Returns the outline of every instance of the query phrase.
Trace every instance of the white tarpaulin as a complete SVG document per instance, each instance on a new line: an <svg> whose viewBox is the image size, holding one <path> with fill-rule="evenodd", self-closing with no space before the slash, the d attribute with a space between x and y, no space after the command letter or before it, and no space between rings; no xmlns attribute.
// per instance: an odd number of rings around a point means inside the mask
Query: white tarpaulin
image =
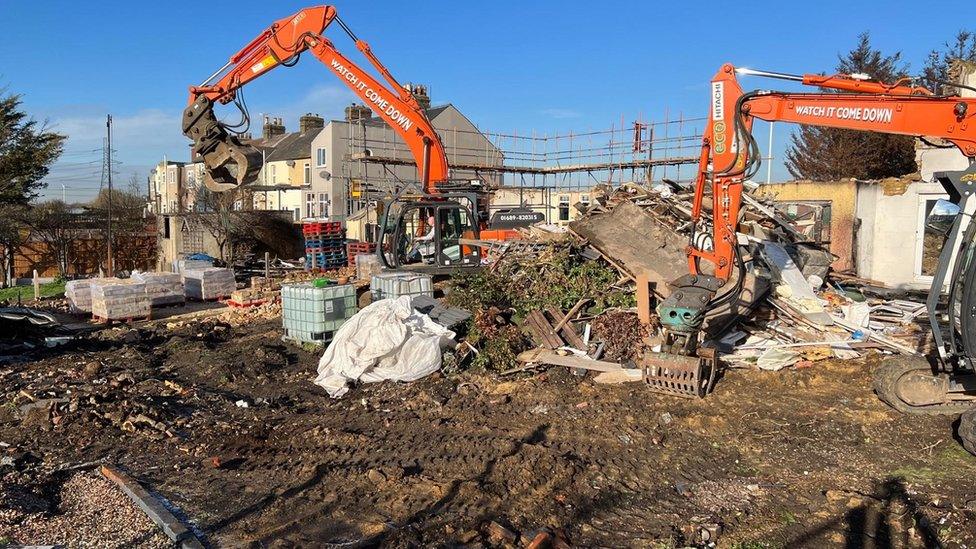
<svg viewBox="0 0 976 549"><path fill-rule="evenodd" d="M348 382L357 380L368 383L386 380L411 381L421 378L439 369L441 365L443 348L453 346L455 333L431 320L428 316L412 309L410 295L393 299L386 299L375 302L361 310L340 327L320 360L315 383L322 387L333 397L340 397L348 391Z"/></svg>

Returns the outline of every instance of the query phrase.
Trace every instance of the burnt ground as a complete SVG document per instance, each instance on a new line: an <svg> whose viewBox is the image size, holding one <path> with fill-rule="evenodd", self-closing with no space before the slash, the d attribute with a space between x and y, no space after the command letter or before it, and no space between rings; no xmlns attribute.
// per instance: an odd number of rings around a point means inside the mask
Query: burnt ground
<svg viewBox="0 0 976 549"><path fill-rule="evenodd" d="M700 402L656 395L638 385L599 385L561 369L501 379L492 374L435 375L410 384L387 383L357 387L337 401L311 383L319 355L282 344L277 321L236 328L205 324L169 329L111 330L52 355L22 364L0 366L0 440L11 447L0 449L21 475L98 460L115 462L185 511L213 547L393 546L496 546L500 538L488 536L492 520L521 536L521 546L542 528L552 529L574 546L676 546L701 543L701 534L721 525L719 547L920 547L976 545L976 463L952 436L954 417L905 417L885 407L871 392L869 371L879 360L817 363L811 368L778 372L730 371L719 381L715 393Z"/></svg>

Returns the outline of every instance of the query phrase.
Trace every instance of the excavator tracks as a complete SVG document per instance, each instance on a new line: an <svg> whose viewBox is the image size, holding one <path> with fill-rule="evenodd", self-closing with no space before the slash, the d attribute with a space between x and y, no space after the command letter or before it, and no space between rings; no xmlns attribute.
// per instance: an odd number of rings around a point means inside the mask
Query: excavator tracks
<svg viewBox="0 0 976 549"><path fill-rule="evenodd" d="M910 404L903 399L900 393L904 388L899 386L906 375L913 372L929 372L930 368L927 362L918 358L901 356L888 358L883 363L874 373L873 389L880 399L893 408L903 413L918 415L950 415L963 413L973 408L973 403L949 403L921 406Z"/></svg>

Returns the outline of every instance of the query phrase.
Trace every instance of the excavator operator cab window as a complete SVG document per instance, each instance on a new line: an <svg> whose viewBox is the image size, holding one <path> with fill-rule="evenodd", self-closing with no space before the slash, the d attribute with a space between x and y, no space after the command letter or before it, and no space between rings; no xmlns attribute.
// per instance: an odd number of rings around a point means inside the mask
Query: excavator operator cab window
<svg viewBox="0 0 976 549"><path fill-rule="evenodd" d="M397 256L400 264L404 265L425 264L433 264L437 251L437 230L435 217L436 213L434 206L408 206L399 216L398 229L394 238Z"/></svg>
<svg viewBox="0 0 976 549"><path fill-rule="evenodd" d="M437 227L439 235L438 242L438 265L447 266L477 264L480 260L479 251L477 247L466 246L461 244L461 238L472 238L474 221L467 208L457 203L448 203L438 208L438 214Z"/></svg>

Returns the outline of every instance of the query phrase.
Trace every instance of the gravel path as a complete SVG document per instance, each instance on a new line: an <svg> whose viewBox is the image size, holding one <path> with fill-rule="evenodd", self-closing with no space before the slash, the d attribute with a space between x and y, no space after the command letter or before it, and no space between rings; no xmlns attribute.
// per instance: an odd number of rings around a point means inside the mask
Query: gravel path
<svg viewBox="0 0 976 549"><path fill-rule="evenodd" d="M0 480L0 546L7 544L44 545L61 544L71 548L170 548L174 545L156 526L116 485L94 472L80 472L69 477L59 486L54 486L49 497L36 493L37 487L28 488L20 484L11 475Z"/></svg>

